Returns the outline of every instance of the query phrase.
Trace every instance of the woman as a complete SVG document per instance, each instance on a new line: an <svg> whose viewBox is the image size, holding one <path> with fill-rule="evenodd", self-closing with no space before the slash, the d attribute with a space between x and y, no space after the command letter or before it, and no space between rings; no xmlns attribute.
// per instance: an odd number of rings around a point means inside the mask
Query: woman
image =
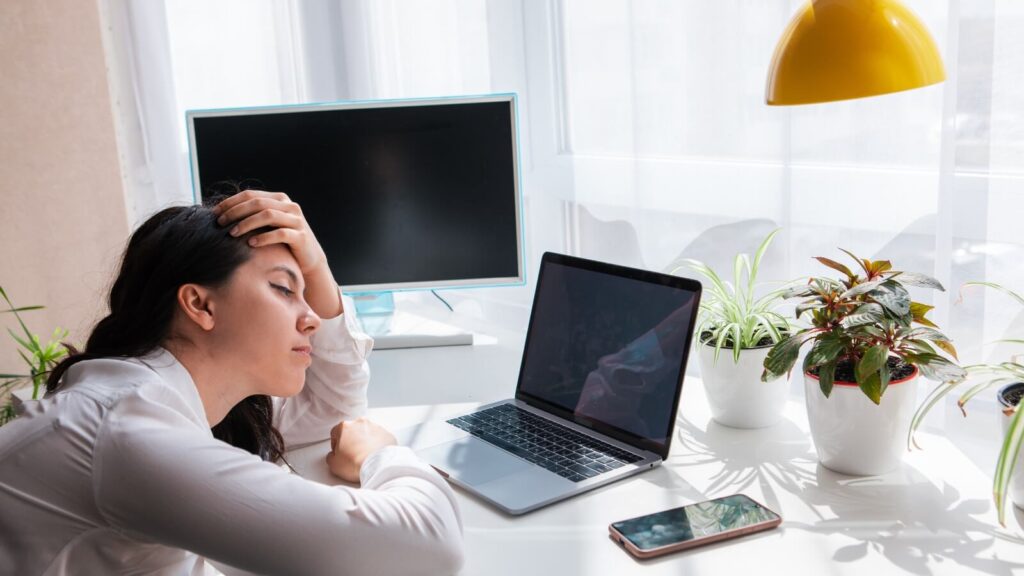
<svg viewBox="0 0 1024 576"><path fill-rule="evenodd" d="M253 572L275 574L452 573L462 564L461 523L452 491L439 475L381 428L359 417L365 410L368 370L365 359L373 342L353 328L323 252L297 206L284 195L246 190L211 207L171 207L151 217L132 235L110 295L110 313L95 326L83 353L67 357L49 376L46 399L28 404L26 414L0 429L0 572L14 574L215 574L206 559ZM305 480L277 464L287 447L329 438L333 441L326 461L332 473L362 488L332 487Z"/></svg>

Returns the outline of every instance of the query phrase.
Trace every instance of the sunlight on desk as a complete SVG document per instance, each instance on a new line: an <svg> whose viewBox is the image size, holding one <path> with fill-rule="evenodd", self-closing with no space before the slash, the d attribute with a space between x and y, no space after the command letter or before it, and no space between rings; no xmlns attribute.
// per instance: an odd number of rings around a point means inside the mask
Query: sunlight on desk
<svg viewBox="0 0 1024 576"><path fill-rule="evenodd" d="M507 516L456 488L464 522L467 557L463 574L711 574L957 574L1010 574L1024 570L1024 537L1019 510L1006 530L998 526L990 495L990 477L944 438L923 433L918 440L925 450L910 452L899 469L883 476L856 478L835 473L819 465L809 436L803 403L791 398L782 423L762 430L736 430L711 422L700 381L687 377L670 458L661 467L520 517ZM776 530L647 561L634 560L607 538L607 526L610 522L742 491L780 513L785 521ZM471 411L477 403L371 409L370 417L393 430L426 420L450 417ZM306 478L331 484L341 483L326 471L327 442L288 453L289 460Z"/></svg>

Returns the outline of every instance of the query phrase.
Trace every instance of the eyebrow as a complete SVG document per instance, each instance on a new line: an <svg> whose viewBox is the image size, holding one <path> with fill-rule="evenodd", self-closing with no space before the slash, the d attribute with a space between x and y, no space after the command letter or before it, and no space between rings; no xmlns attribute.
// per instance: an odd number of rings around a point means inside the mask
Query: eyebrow
<svg viewBox="0 0 1024 576"><path fill-rule="evenodd" d="M291 268L284 265L277 265L270 269L270 272L281 271L285 272L291 279L294 285L299 286L304 286L300 282L298 276Z"/></svg>

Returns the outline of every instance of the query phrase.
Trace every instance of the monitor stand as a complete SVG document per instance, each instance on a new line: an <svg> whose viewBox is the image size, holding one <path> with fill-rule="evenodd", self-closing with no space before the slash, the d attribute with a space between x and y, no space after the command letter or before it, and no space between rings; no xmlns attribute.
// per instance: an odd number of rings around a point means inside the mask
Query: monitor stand
<svg viewBox="0 0 1024 576"><path fill-rule="evenodd" d="M473 334L458 329L450 325L396 309L392 292L376 292L351 294L355 303L356 315L364 331L374 339L374 349L388 349L467 345L473 345Z"/></svg>

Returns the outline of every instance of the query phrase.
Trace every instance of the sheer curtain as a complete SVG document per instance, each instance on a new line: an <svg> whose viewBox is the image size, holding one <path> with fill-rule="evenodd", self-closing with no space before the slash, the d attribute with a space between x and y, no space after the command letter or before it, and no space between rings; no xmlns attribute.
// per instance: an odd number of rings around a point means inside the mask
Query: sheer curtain
<svg viewBox="0 0 1024 576"><path fill-rule="evenodd" d="M917 299L938 305L934 318L956 340L963 361L972 362L1004 357L1006 349L985 344L1024 327L1024 312L1002 295L970 290L958 304L959 285L968 280L989 280L1024 289L1024 247L1018 225L1024 215L1024 45L1024 4L1010 0L906 0L933 34L946 63L948 81L925 89L847 102L779 108L764 105L764 85L771 53L784 27L801 2L786 0L534 0L232 0L153 3L109 0L107 4L136 15L119 35L125 50L151 59L135 65L127 115L135 115L148 152L138 164L149 169L161 197L139 184L136 218L163 201L191 201L183 120L186 109L337 100L434 96L514 91L519 94L529 270L546 249L663 270L680 256L697 257L721 268L738 251L751 251L772 228L783 227L762 276L768 282L827 272L810 258L819 254L841 260L838 246L868 258L890 258L897 268L934 274L949 290L945 293L915 292ZM531 289L461 291L456 299L497 302L515 309L528 308ZM166 63L167 75L145 74L153 61Z"/></svg>

